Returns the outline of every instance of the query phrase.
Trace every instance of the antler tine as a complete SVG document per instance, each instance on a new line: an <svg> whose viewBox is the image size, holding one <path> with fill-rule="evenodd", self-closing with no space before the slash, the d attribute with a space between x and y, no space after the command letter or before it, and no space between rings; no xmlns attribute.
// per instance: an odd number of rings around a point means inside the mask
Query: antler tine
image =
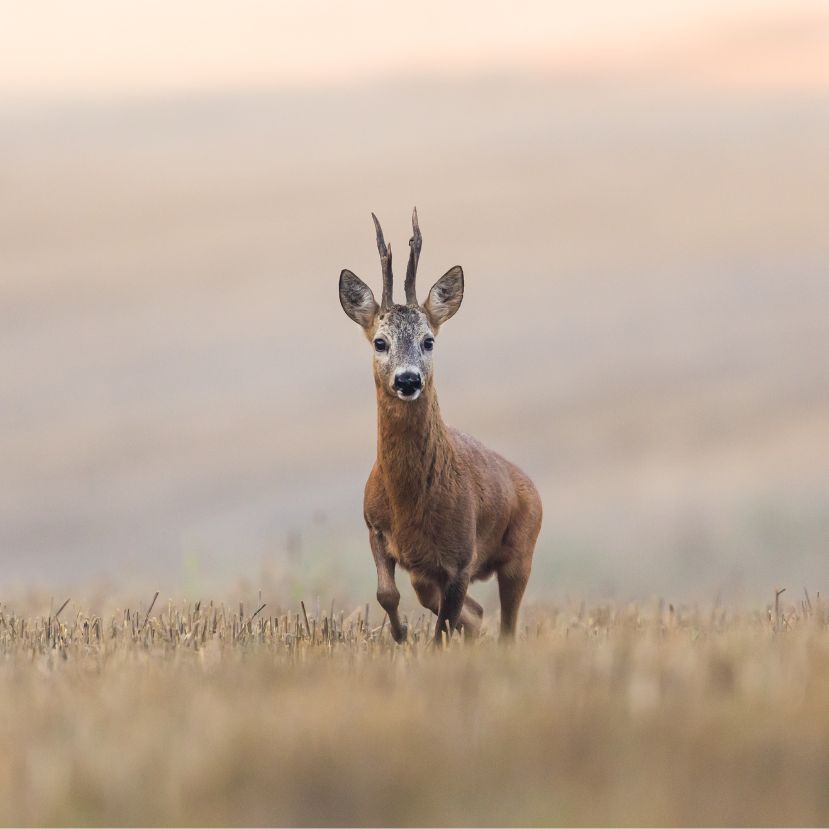
<svg viewBox="0 0 829 829"><path fill-rule="evenodd" d="M405 292L407 305L414 306L418 305L416 294L416 276L420 252L422 245L422 236L419 227L417 211L415 206L412 217L413 234L409 241L410 251L405 280Z"/></svg>
<svg viewBox="0 0 829 829"><path fill-rule="evenodd" d="M380 255L383 283L381 303L381 310L385 311L389 309L393 306L393 289L392 256L391 246L386 244L380 224L375 214L372 212L372 216L376 231L378 251Z"/></svg>

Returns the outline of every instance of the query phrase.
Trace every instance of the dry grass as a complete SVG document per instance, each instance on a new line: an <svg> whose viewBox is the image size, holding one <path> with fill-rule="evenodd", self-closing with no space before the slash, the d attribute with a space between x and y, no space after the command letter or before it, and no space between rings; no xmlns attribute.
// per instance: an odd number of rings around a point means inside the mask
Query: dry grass
<svg viewBox="0 0 829 829"><path fill-rule="evenodd" d="M25 618L0 605L0 824L352 824L356 825L687 824L827 824L829 813L829 616L819 598L787 605L784 594L762 611L675 609L671 605L528 608L521 639L513 648L503 648L487 636L475 643L452 642L445 650L428 647L429 618L413 619L411 642L400 648L390 642L386 625L366 626L363 608L349 616L313 608L272 617L268 607L174 606L168 603L98 616L80 612L71 604L49 616Z"/></svg>

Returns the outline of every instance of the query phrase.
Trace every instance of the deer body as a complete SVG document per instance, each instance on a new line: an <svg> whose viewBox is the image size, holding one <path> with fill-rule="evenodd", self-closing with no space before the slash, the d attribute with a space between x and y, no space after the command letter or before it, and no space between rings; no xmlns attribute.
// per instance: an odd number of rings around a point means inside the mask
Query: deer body
<svg viewBox="0 0 829 829"><path fill-rule="evenodd" d="M501 633L508 637L514 634L518 609L530 573L532 557L541 522L541 501L531 480L515 466L473 438L444 425L432 379L431 352L438 329L459 307L463 290L462 269L454 267L434 285L423 307L414 300L414 281L421 240L415 212L414 234L406 289L408 305L395 305L391 300L391 255L377 223L378 241L384 273L384 303L378 307L369 288L348 270L340 275L340 297L347 314L360 323L375 346L375 378L377 389L377 457L365 488L364 513L378 574L378 601L388 614L393 638L403 642L407 632L398 615L399 595L393 575L397 564L409 572L420 603L437 614L436 639L447 629L464 628L468 637L477 634L482 616L481 606L466 594L469 582L497 573L501 606Z"/></svg>

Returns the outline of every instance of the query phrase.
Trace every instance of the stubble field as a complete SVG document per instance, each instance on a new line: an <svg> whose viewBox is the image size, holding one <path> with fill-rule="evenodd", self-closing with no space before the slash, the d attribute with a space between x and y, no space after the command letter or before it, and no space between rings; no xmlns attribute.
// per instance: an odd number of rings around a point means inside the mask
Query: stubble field
<svg viewBox="0 0 829 829"><path fill-rule="evenodd" d="M630 606L527 606L516 645L503 648L489 632L476 642L451 641L444 649L429 645L432 617L411 615L409 643L396 647L376 607L342 612L332 608L178 604L163 600L95 616L70 604L39 616L17 613L11 603L0 606L0 824L520 825L825 824L829 819L829 612L818 595L785 602L791 591L764 608L674 607L665 601Z"/></svg>

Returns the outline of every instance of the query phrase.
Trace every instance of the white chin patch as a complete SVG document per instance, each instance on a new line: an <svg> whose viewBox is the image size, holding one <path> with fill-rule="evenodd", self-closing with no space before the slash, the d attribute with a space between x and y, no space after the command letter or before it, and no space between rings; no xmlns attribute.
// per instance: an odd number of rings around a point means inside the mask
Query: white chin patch
<svg viewBox="0 0 829 829"><path fill-rule="evenodd" d="M411 402L415 400L420 396L422 389L417 389L413 394L409 395L405 395L400 391L395 391L398 398L406 402Z"/></svg>

